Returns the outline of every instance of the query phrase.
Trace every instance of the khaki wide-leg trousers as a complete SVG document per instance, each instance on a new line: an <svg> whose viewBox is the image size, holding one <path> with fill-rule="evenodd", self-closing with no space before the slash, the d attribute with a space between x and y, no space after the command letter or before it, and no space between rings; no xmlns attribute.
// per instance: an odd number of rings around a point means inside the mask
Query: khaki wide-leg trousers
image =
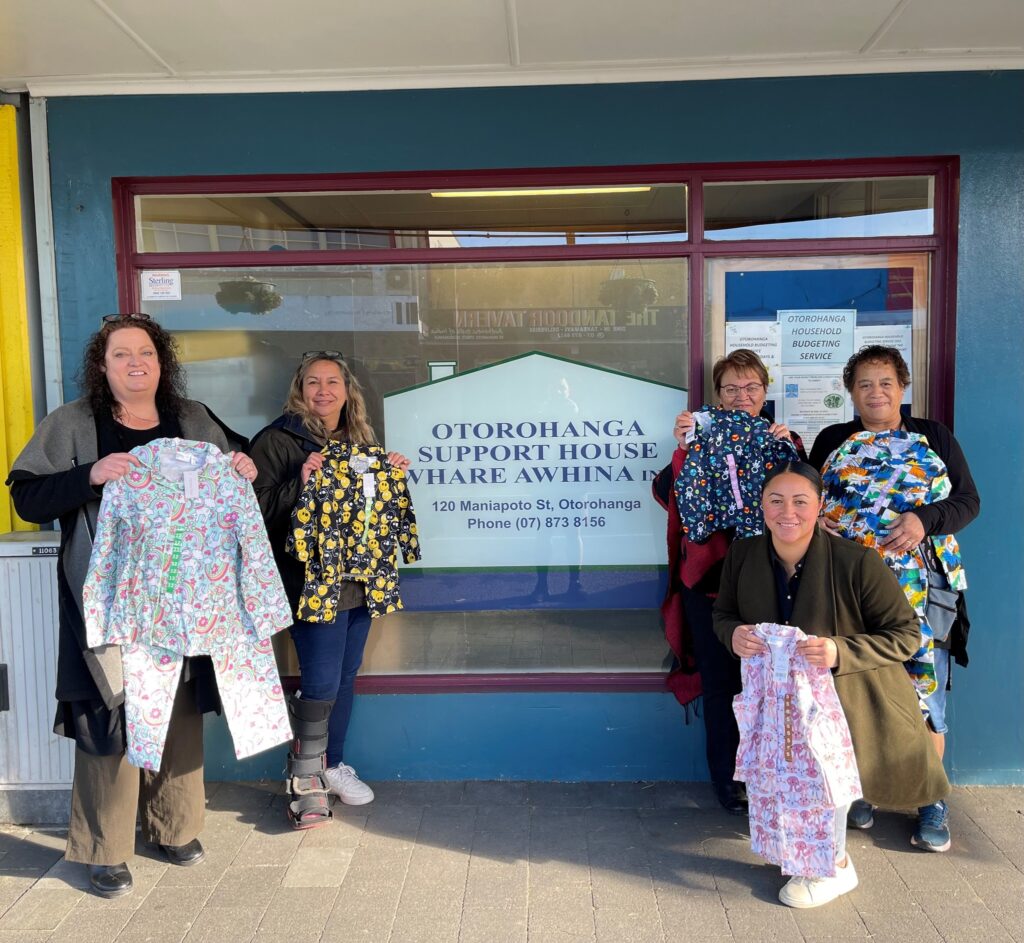
<svg viewBox="0 0 1024 943"><path fill-rule="evenodd" d="M112 865L128 861L134 854L136 835L136 813L141 821L142 839L146 842L182 846L197 837L204 824L205 798L203 762L203 717L196 709L190 685L179 684L160 770L154 772L130 766L124 755L95 756L76 749L69 830L65 857L68 861L99 865Z"/></svg>

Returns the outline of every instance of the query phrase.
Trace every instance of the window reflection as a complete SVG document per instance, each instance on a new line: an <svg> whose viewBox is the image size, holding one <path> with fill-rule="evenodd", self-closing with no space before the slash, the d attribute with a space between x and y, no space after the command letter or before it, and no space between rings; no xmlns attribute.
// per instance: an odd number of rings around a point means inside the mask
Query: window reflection
<svg viewBox="0 0 1024 943"><path fill-rule="evenodd" d="M674 242L686 240L687 196L685 184L644 185L473 191L375 191L231 195L140 196L136 198L137 240L141 252L240 252L476 248L504 248L520 246Z"/></svg>
<svg viewBox="0 0 1024 943"><path fill-rule="evenodd" d="M189 374L189 389L239 431L251 433L278 414L293 367L303 351L328 346L344 351L366 387L374 427L383 435L382 395L431 380L431 362L452 362L459 373L535 349L683 388L687 381L687 268L682 260L615 260L578 262L364 266L251 269L182 269L182 301L145 302L144 308L176 333ZM265 294L278 294L276 307L263 311L232 303L227 311L217 298L254 297L254 284Z"/></svg>
<svg viewBox="0 0 1024 943"><path fill-rule="evenodd" d="M379 437L391 447L384 415L384 395L452 377L533 351L678 388L669 395L682 406L687 379L688 270L684 259L525 263L182 269L182 301L145 302L144 309L176 334L191 396L205 402L232 427L250 436L280 413L289 380L304 350L330 348L342 351L364 388L371 421ZM569 530L536 534L552 565L442 570L405 569L402 594L409 611L390 617L367 651L366 671L377 674L487 672L658 671L667 652L656 610L664 589L658 565L590 566L579 563L583 534ZM629 518L636 532L624 538L661 553L664 523L649 496L649 483L636 481L637 510ZM573 409L572 392L564 385L552 391L551 416ZM670 427L672 414L641 418L658 437ZM513 388L494 390L496 409L515 400L523 391ZM283 669L295 671L294 657L284 640L278 644ZM237 300L280 296L276 306ZM425 485L413 491L414 502L429 501Z"/></svg>
<svg viewBox="0 0 1024 943"><path fill-rule="evenodd" d="M709 183L704 187L705 236L711 240L756 239L795 239L917 235L933 233L934 227L934 177L895 177L891 178L806 181Z"/></svg>

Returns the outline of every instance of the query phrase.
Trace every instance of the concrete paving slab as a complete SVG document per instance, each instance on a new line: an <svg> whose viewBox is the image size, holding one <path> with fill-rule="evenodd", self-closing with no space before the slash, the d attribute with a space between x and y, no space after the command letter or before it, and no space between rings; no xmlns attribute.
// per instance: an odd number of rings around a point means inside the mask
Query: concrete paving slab
<svg viewBox="0 0 1024 943"><path fill-rule="evenodd" d="M549 782L532 782L527 784L527 801L531 805L547 809L561 807L586 808L588 796L588 784L580 784Z"/></svg>
<svg viewBox="0 0 1024 943"><path fill-rule="evenodd" d="M946 855L927 854L909 847L913 816L882 811L870 832L851 832L847 842L861 881L856 891L817 911L791 911L776 900L785 877L750 852L745 823L718 810L706 784L385 783L374 803L359 808L336 805L337 819L322 828L297 833L285 819L279 783L212 785L207 826L202 836L209 860L192 869L170 867L159 853L140 844L130 865L136 882L133 894L108 902L88 892L85 867L61 861L62 832L0 828L0 943L186 943L317 940L321 943L434 943L566 943L782 941L797 943L975 943L1024 942L1024 789L957 789L953 795L954 848Z"/></svg>
<svg viewBox="0 0 1024 943"><path fill-rule="evenodd" d="M1014 943L1014 937L993 913L979 901L975 904L966 904L962 906L926 909L929 918L935 926L945 943ZM1020 930L1023 925L1018 922L1014 925Z"/></svg>
<svg viewBox="0 0 1024 943"><path fill-rule="evenodd" d="M469 782L465 783L462 799L463 803L478 805L489 806L525 805L528 800L528 793L527 784L523 782L484 781L486 782Z"/></svg>
<svg viewBox="0 0 1024 943"><path fill-rule="evenodd" d="M469 864L460 925L459 943L523 943L527 940L529 908L529 866L525 859L517 861L502 861L474 855Z"/></svg>
<svg viewBox="0 0 1024 943"><path fill-rule="evenodd" d="M318 939L323 931L338 894L338 887L315 888L282 886L276 890L261 920L259 930L291 935L292 940Z"/></svg>
<svg viewBox="0 0 1024 943"><path fill-rule="evenodd" d="M53 931L81 898L84 892L73 888L45 888L31 887L0 918L0 930L11 931L29 931L44 930Z"/></svg>
<svg viewBox="0 0 1024 943"><path fill-rule="evenodd" d="M729 926L735 940L759 941L757 943L773 943L773 941L791 941L803 939L791 910L781 906L766 908L741 907L729 909L728 914Z"/></svg>
<svg viewBox="0 0 1024 943"><path fill-rule="evenodd" d="M291 860L281 884L285 887L340 887L343 882L353 855L352 849L340 847L308 847L302 845Z"/></svg>
<svg viewBox="0 0 1024 943"><path fill-rule="evenodd" d="M529 939L563 938L568 939L595 940L597 931L595 922L593 892L589 880L583 880L573 873L563 873L569 870L552 864L540 869L531 868L529 897L530 905L528 924Z"/></svg>
<svg viewBox="0 0 1024 943"><path fill-rule="evenodd" d="M250 832L235 855L232 864L236 866L287 866L295 854L303 841L303 832L288 828L288 831L274 832L255 829Z"/></svg>
<svg viewBox="0 0 1024 943"><path fill-rule="evenodd" d="M207 907L200 913L183 939L183 943L224 943L229 940L233 943L249 943L256 934L264 908L257 906L242 905L238 902L247 898L239 898L234 907Z"/></svg>
<svg viewBox="0 0 1024 943"><path fill-rule="evenodd" d="M131 912L121 909L112 909L101 911L82 912L75 907L53 932L49 939L49 943L108 943L116 938L131 918Z"/></svg>
<svg viewBox="0 0 1024 943"><path fill-rule="evenodd" d="M588 783L588 800L591 808L609 808L632 809L653 808L655 804L654 784L650 783Z"/></svg>
<svg viewBox="0 0 1024 943"><path fill-rule="evenodd" d="M852 892L824 907L806 910L793 909L793 919L798 929L805 938L823 939L827 938L864 941L870 939L870 933L856 907L860 896L858 887Z"/></svg>
<svg viewBox="0 0 1024 943"><path fill-rule="evenodd" d="M462 782L412 782L392 781L371 783L376 796L375 803L384 799L384 804L395 803L409 804L418 806L451 805L461 804L466 784Z"/></svg>
<svg viewBox="0 0 1024 943"><path fill-rule="evenodd" d="M874 940L886 936L902 940L911 940L915 943L939 943L942 939L937 929L916 901L906 909L899 912L876 909L874 899L867 902L859 901L858 912L862 921Z"/></svg>
<svg viewBox="0 0 1024 943"><path fill-rule="evenodd" d="M280 866L239 866L228 869L219 881L205 904L204 910L231 910L243 904L251 911L262 914L270 904L288 869Z"/></svg>
<svg viewBox="0 0 1024 943"><path fill-rule="evenodd" d="M36 931L6 930L0 929L0 943L48 943L52 935L52 931Z"/></svg>
<svg viewBox="0 0 1024 943"><path fill-rule="evenodd" d="M149 893L138 909L134 911L117 938L118 943L144 943L151 940L162 943L166 940L181 940L198 917L211 893L211 887L178 886L166 887L157 886Z"/></svg>
<svg viewBox="0 0 1024 943"><path fill-rule="evenodd" d="M42 869L18 870L9 869L0 874L0 918L46 873Z"/></svg>
<svg viewBox="0 0 1024 943"><path fill-rule="evenodd" d="M32 869L47 870L63 857L65 846L66 836L65 832L37 831L21 828L13 829L8 826L0 826L0 847L3 851L3 858L0 862L0 873L5 873L9 870L23 871Z"/></svg>
<svg viewBox="0 0 1024 943"><path fill-rule="evenodd" d="M700 807L699 795L704 795L711 787L705 784L660 782L653 784L653 793L655 806L660 809L683 808L695 809Z"/></svg>

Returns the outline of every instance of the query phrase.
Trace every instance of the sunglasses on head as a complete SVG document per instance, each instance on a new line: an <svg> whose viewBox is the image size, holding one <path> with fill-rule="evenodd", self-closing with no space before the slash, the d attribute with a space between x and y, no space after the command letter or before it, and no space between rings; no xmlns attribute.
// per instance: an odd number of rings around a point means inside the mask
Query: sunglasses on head
<svg viewBox="0 0 1024 943"><path fill-rule="evenodd" d="M342 352L338 350L329 349L325 350L315 350L307 351L302 354L302 362L319 359L325 359L337 361L343 361L344 359Z"/></svg>
<svg viewBox="0 0 1024 943"><path fill-rule="evenodd" d="M150 315L142 312L130 312L126 313L118 313L103 315L100 322L104 324L109 324L124 320L129 320L152 321Z"/></svg>

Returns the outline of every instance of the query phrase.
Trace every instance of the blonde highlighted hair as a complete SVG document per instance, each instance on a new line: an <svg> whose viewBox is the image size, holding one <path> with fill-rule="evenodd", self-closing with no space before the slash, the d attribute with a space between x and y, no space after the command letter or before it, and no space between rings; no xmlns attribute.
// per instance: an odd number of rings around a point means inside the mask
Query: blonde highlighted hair
<svg viewBox="0 0 1024 943"><path fill-rule="evenodd" d="M349 441L361 445L378 444L374 432L369 422L362 387L343 360L332 357L313 357L301 361L291 381L284 409L285 414L298 416L307 430L317 439L325 442L331 438ZM302 389L305 378L312 365L324 361L334 363L339 369L346 389L346 402L342 408L337 430L327 430L320 418L311 412L304 402Z"/></svg>

